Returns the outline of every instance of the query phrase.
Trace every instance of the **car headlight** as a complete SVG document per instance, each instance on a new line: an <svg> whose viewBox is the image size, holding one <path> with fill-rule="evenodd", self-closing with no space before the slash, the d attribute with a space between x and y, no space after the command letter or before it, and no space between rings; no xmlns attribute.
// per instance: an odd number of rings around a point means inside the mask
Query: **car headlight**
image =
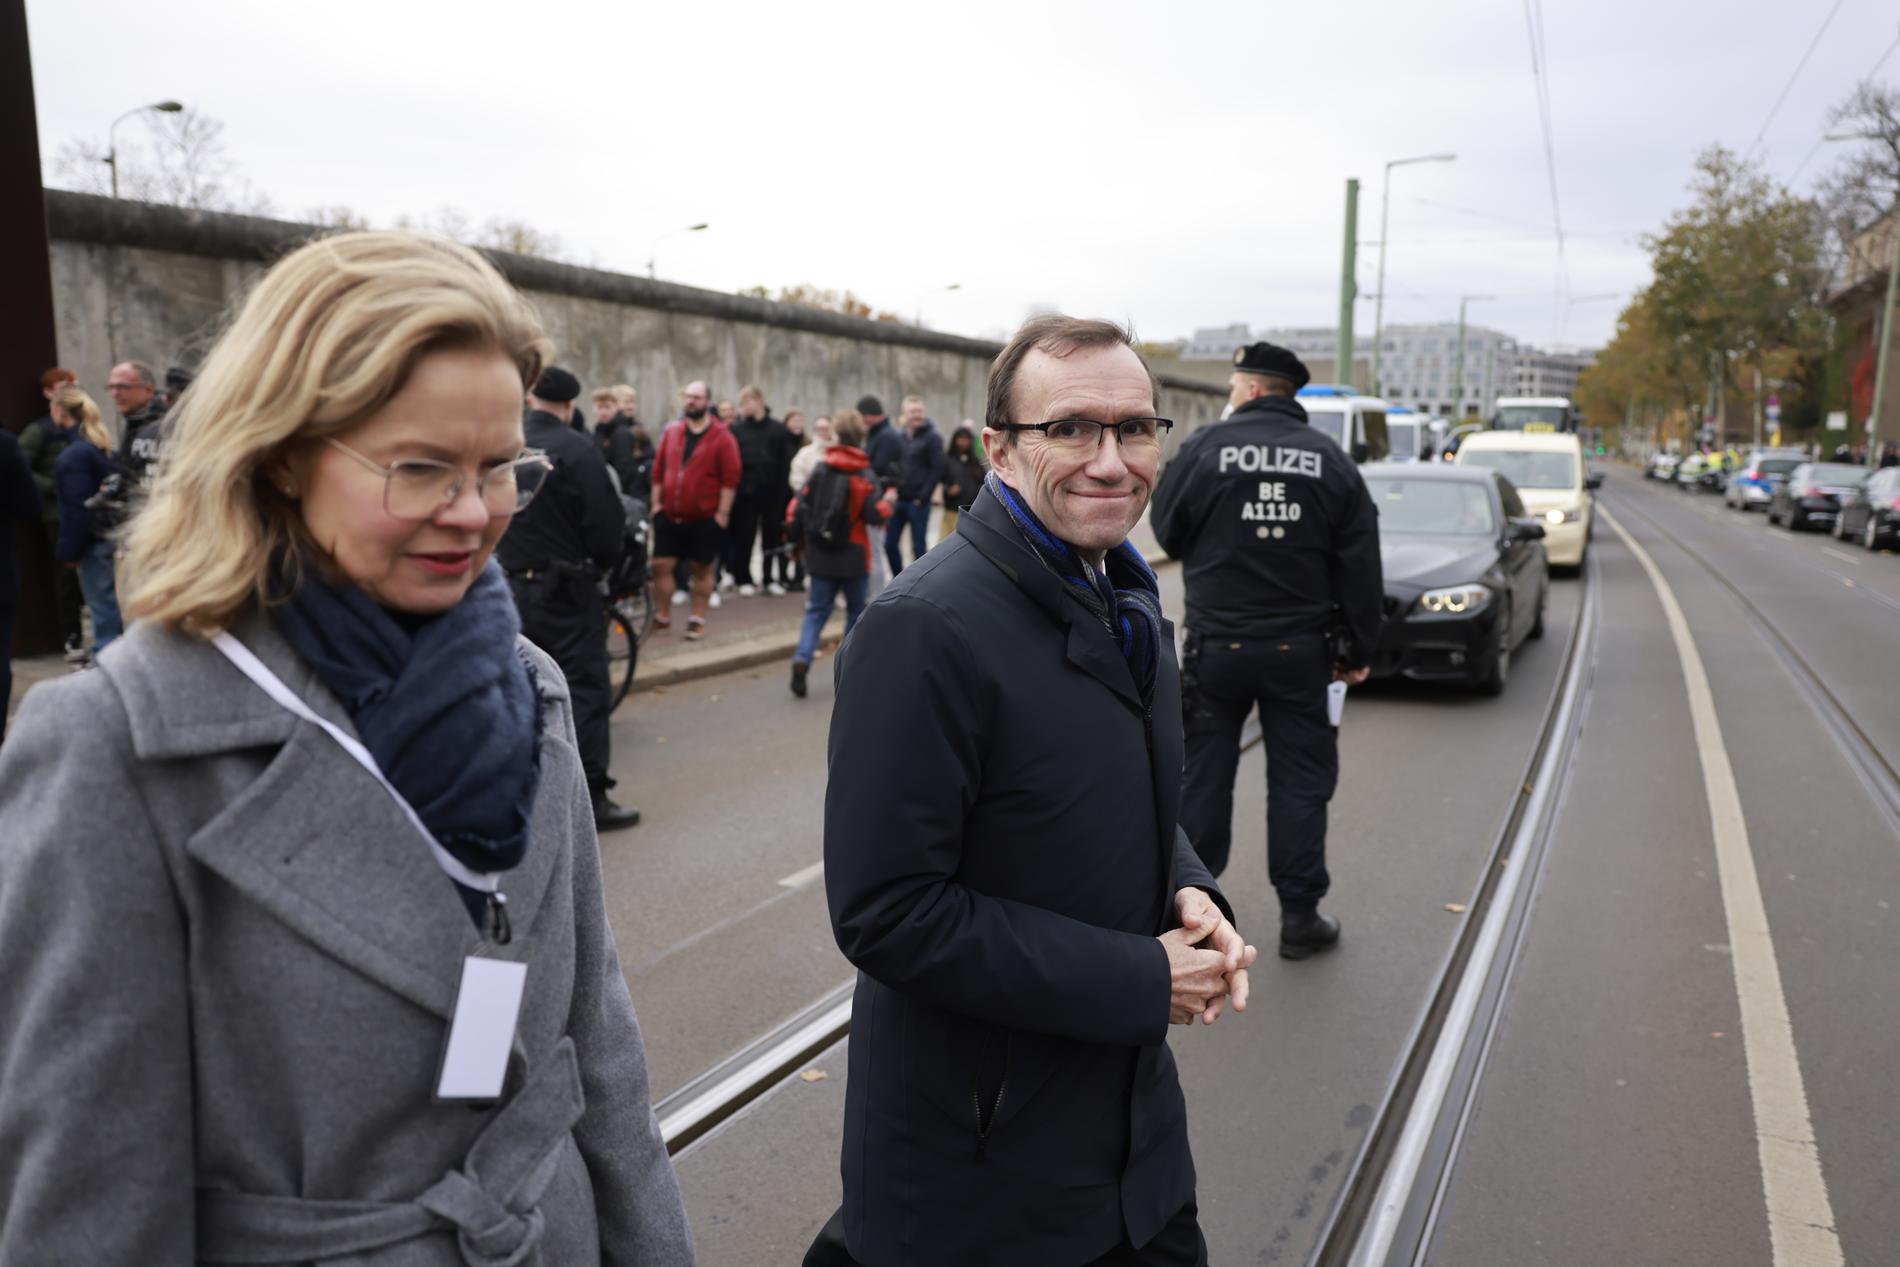
<svg viewBox="0 0 1900 1267"><path fill-rule="evenodd" d="M1428 591L1417 599L1412 613L1413 617L1460 616L1473 614L1484 609L1492 599L1492 591L1481 583L1441 588Z"/></svg>
<svg viewBox="0 0 1900 1267"><path fill-rule="evenodd" d="M1548 523L1555 525L1565 523L1577 522L1580 518L1580 509L1553 509L1546 512L1545 517Z"/></svg>

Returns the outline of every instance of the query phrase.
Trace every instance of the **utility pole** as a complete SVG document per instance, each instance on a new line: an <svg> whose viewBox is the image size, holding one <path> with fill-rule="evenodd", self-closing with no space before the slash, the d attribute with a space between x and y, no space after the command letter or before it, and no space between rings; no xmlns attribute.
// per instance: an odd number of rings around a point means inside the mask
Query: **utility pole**
<svg viewBox="0 0 1900 1267"><path fill-rule="evenodd" d="M1890 254L1885 302L1880 327L1880 338L1877 355L1874 391L1866 427L1866 462L1871 467L1879 465L1876 449L1877 424L1882 414L1885 400L1890 348L1893 341L1896 300L1896 283L1900 281L1900 202L1889 213L1889 233L1892 244Z"/></svg>
<svg viewBox="0 0 1900 1267"><path fill-rule="evenodd" d="M1469 302L1493 300L1495 296L1483 295L1468 295L1460 298L1455 365L1454 400L1454 425L1461 423L1464 416L1463 408L1466 337L1466 310Z"/></svg>
<svg viewBox="0 0 1900 1267"><path fill-rule="evenodd" d="M1357 291L1356 282L1357 213L1360 182L1354 177L1346 181L1345 229L1340 294L1335 377L1338 382L1354 388L1355 354L1354 320Z"/></svg>
<svg viewBox="0 0 1900 1267"><path fill-rule="evenodd" d="M25 0L0 0L0 115L10 122L0 133L0 178L7 192L0 199L0 293L8 298L0 308L0 398L5 408L0 424L13 431L45 409L38 375L58 362L48 236ZM50 544L42 535L40 516L34 513L15 538L15 559L21 590L12 650L20 656L58 649L60 643L54 612L54 582Z"/></svg>

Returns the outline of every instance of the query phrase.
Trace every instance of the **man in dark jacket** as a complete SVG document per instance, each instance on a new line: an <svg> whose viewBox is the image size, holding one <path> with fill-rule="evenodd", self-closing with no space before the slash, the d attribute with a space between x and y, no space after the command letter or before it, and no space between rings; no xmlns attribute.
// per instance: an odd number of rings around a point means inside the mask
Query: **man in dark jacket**
<svg viewBox="0 0 1900 1267"><path fill-rule="evenodd" d="M122 420L120 452L130 472L142 484L149 479L150 470L158 460L162 439L162 422L167 408L157 394L158 380L153 367L141 361L129 361L113 366L108 377L108 391Z"/></svg>
<svg viewBox="0 0 1900 1267"><path fill-rule="evenodd" d="M76 570L59 565L51 552L57 536L59 511L55 477L56 461L73 437L75 428L62 426L54 421L49 413L28 424L19 434L19 444L42 500L42 527L54 578L54 607L67 661L77 663L86 661L81 611L82 601ZM49 403L60 387L77 381L71 370L52 368L41 375L42 394Z"/></svg>
<svg viewBox="0 0 1900 1267"><path fill-rule="evenodd" d="M903 570L901 542L907 525L910 532L913 562L922 557L928 548L927 531L932 502L946 472L945 442L926 415L922 398L914 395L905 397L902 403L902 432L896 484L897 498L885 533L884 544L892 578Z"/></svg>
<svg viewBox="0 0 1900 1267"><path fill-rule="evenodd" d="M597 443L572 429L570 419L581 386L573 374L559 367L548 367L529 394L524 434L527 447L545 453L554 464L543 488L509 526L496 549L520 610L523 633L557 662L568 681L581 760L592 796L598 831L630 827L641 821L637 808L616 804L609 796L611 690L606 654L606 613L597 582L616 564L624 545L625 517Z"/></svg>
<svg viewBox="0 0 1900 1267"><path fill-rule="evenodd" d="M1148 500L1160 454L1154 380L1118 326L1051 315L1028 322L992 365L985 437L995 473L951 540L909 570L872 603L837 658L825 820L825 882L835 937L860 972L854 1004L842 1154L844 1204L808 1252L807 1265L858 1262L874 1267L1120 1263L1188 1266L1204 1262L1182 1092L1166 1039L1169 1023L1212 1022L1227 996L1244 1008L1251 951L1176 822L1180 783L1179 679L1153 573L1124 539Z"/></svg>
<svg viewBox="0 0 1900 1267"><path fill-rule="evenodd" d="M741 458L741 477L725 542L725 569L737 586L740 597L750 597L757 593L750 564L755 544L762 547L760 580L771 595L781 597L785 591L777 579L778 550L782 541L786 483L794 445L789 431L769 410L760 388L748 384L739 393L736 418L731 427Z"/></svg>
<svg viewBox="0 0 1900 1267"><path fill-rule="evenodd" d="M1202 428L1181 446L1157 489L1151 522L1161 546L1184 566L1188 631L1184 654L1186 761L1183 823L1207 867L1218 876L1227 864L1241 725L1257 704L1268 760L1268 870L1282 907L1280 955L1300 960L1337 942L1339 923L1316 909L1331 885L1325 862L1326 810L1338 778L1337 737L1326 708L1329 682L1363 683L1377 639L1384 597L1375 509L1354 461L1328 437L1310 427L1295 394L1309 374L1293 352L1259 342L1237 352L1228 420Z"/></svg>

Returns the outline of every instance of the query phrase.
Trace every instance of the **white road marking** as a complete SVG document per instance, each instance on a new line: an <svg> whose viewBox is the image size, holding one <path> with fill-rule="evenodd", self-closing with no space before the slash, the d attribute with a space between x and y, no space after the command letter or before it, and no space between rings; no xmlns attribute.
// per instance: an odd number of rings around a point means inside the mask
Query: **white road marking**
<svg viewBox="0 0 1900 1267"><path fill-rule="evenodd" d="M1792 1028L1738 791L1703 662L1673 591L1648 552L1606 511L1605 520L1645 570L1663 608L1682 667L1706 789L1740 1008L1746 1061L1775 1267L1838 1267L1844 1262L1816 1143Z"/></svg>
<svg viewBox="0 0 1900 1267"><path fill-rule="evenodd" d="M779 886L789 889L796 889L823 875L824 864L822 860L776 881Z"/></svg>
<svg viewBox="0 0 1900 1267"><path fill-rule="evenodd" d="M1845 553L1830 546L1822 546L1821 552L1835 558L1857 567L1862 565L1864 560Z"/></svg>

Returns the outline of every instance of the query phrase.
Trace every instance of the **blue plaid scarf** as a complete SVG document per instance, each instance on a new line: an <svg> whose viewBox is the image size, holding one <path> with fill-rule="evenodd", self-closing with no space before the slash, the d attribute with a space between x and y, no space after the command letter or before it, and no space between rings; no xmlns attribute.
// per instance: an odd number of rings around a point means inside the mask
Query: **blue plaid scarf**
<svg viewBox="0 0 1900 1267"><path fill-rule="evenodd" d="M1162 617L1156 576L1141 554L1125 540L1105 554L1103 572L1088 565L1072 546L1051 534L1020 496L991 472L986 478L986 487L1003 505L1038 558L1066 584L1114 637L1130 668L1144 704L1152 704L1162 632Z"/></svg>

